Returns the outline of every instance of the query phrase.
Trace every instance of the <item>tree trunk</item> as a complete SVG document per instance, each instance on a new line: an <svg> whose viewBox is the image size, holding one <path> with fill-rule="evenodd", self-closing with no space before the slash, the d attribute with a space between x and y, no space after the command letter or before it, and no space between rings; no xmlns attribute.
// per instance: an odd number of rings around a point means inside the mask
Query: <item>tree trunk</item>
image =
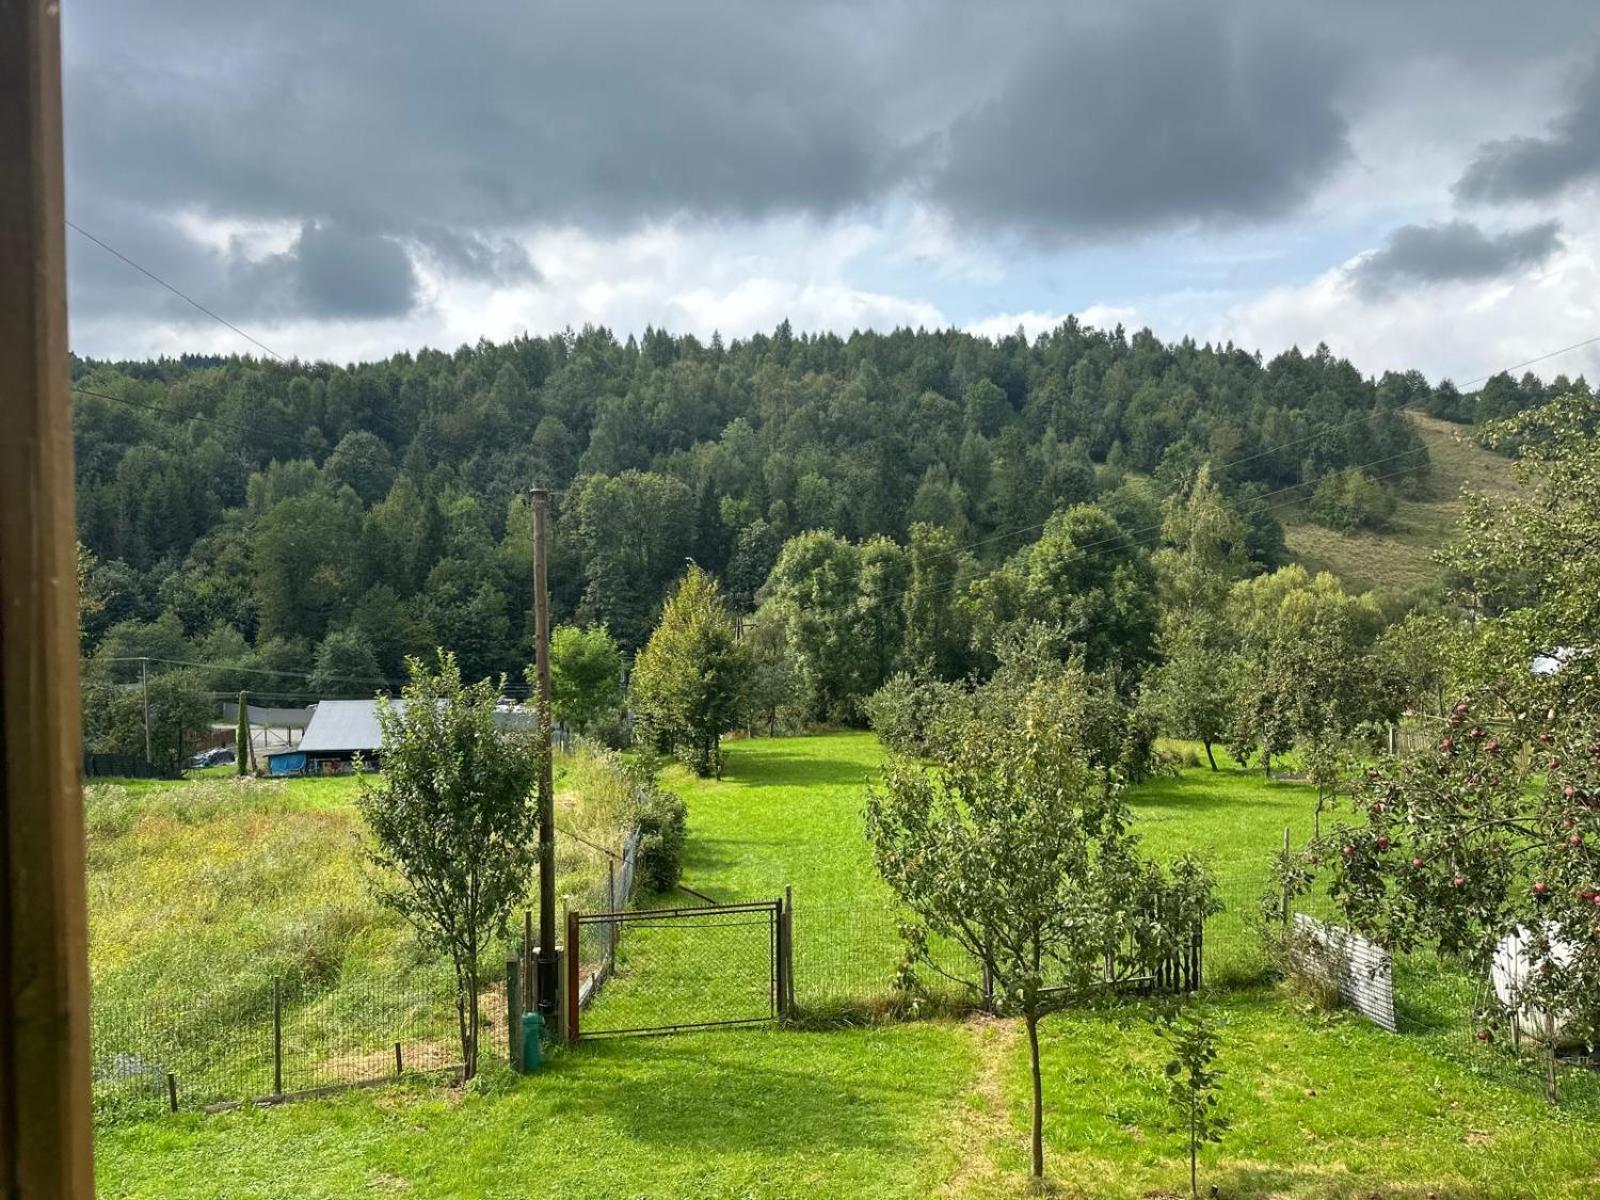
<svg viewBox="0 0 1600 1200"><path fill-rule="evenodd" d="M1272 778L1271 769L1271 751L1264 748L1262 757L1265 777L1269 780Z"/></svg>
<svg viewBox="0 0 1600 1200"><path fill-rule="evenodd" d="M468 1000L469 1008L468 1012L469 1056L466 1060L467 1066L465 1077L469 1079L475 1077L478 1063L479 1037L479 1016L478 991L480 982L475 959L469 970L470 995Z"/></svg>
<svg viewBox="0 0 1600 1200"><path fill-rule="evenodd" d="M1214 755L1212 741L1209 739L1204 739L1204 745L1210 768L1213 772L1219 771Z"/></svg>
<svg viewBox="0 0 1600 1200"><path fill-rule="evenodd" d="M1029 1041L1032 1088L1031 1157L1033 1178L1038 1181L1043 1179L1042 1088L1038 1035L1037 1030L1038 1016L1036 1012L1030 1012L1025 1018Z"/></svg>
<svg viewBox="0 0 1600 1200"><path fill-rule="evenodd" d="M464 986L460 969L458 964L456 971L456 1004L458 1020L458 1035L462 1051L463 1068L464 1076L469 1078L470 1060L469 1050L470 1042L466 1018L466 1011L463 994Z"/></svg>
<svg viewBox="0 0 1600 1200"><path fill-rule="evenodd" d="M1190 1143L1189 1150L1191 1189L1192 1200L1198 1200L1197 1167L1197 1142L1196 1138L1194 1098L1191 1098L1190 1113Z"/></svg>

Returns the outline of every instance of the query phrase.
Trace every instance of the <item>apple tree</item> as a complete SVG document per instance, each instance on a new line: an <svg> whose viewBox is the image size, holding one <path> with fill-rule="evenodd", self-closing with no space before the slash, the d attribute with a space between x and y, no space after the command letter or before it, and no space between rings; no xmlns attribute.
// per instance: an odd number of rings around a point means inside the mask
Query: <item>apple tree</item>
<svg viewBox="0 0 1600 1200"><path fill-rule="evenodd" d="M1309 851L1332 869L1331 887L1357 928L1400 950L1430 944L1486 969L1501 939L1526 929L1534 964L1519 1000L1556 1017L1592 1044L1600 1041L1600 668L1594 634L1600 615L1600 401L1579 394L1555 401L1491 429L1489 438L1518 449L1522 495L1470 498L1460 537L1447 556L1464 592L1484 615L1453 644L1451 674L1467 686L1468 698L1454 705L1429 753L1367 772L1355 819L1333 830Z"/></svg>
<svg viewBox="0 0 1600 1200"><path fill-rule="evenodd" d="M992 976L997 1008L1025 1020L1032 1073L1032 1173L1043 1175L1042 1101L1038 1024L1052 1010L1115 995L1116 985L1147 972L1155 962L1176 949L1215 906L1211 878L1195 860L1181 859L1168 873L1141 856L1119 788L1107 787L1084 749L1084 695L1056 678L1043 678L1017 695L1012 705L976 707L939 754L936 770L911 757L895 755L867 800L866 825L878 871L929 931L955 941ZM907 939L928 965L923 937Z"/></svg>

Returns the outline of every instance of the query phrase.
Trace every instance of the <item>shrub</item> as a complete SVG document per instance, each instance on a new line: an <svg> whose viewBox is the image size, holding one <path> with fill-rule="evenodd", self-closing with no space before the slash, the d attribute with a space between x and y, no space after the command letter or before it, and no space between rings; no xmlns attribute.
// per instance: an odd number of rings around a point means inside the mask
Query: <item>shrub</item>
<svg viewBox="0 0 1600 1200"><path fill-rule="evenodd" d="M663 893L674 889L680 881L682 872L682 855L687 835L687 806L680 797L651 783L641 790L641 802L638 819L640 834L638 865L638 877L646 889L653 893Z"/></svg>
<svg viewBox="0 0 1600 1200"><path fill-rule="evenodd" d="M1318 481L1309 505L1310 512L1316 521L1343 533L1361 530L1381 531L1388 528L1397 506L1393 493L1357 468L1352 467L1325 475Z"/></svg>
<svg viewBox="0 0 1600 1200"><path fill-rule="evenodd" d="M968 708L968 693L959 685L901 672L894 676L867 699L866 710L870 726L888 749L895 753L924 758L936 757L947 740L952 718Z"/></svg>

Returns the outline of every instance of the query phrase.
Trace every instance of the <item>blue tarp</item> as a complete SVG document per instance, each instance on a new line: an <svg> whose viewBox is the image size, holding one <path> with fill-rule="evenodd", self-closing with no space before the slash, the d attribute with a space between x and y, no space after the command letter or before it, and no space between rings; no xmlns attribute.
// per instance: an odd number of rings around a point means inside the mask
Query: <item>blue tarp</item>
<svg viewBox="0 0 1600 1200"><path fill-rule="evenodd" d="M275 775L301 774L305 771L307 764L307 755L302 752L268 755L268 769L270 774Z"/></svg>

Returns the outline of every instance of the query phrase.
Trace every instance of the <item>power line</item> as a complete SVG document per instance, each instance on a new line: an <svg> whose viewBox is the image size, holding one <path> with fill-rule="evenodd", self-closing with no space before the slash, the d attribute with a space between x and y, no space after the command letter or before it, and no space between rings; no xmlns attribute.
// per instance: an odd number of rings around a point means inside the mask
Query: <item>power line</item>
<svg viewBox="0 0 1600 1200"><path fill-rule="evenodd" d="M1600 335L1595 335L1581 341L1491 373L1468 381L1463 387L1472 387L1485 382L1500 374L1507 374L1590 345L1600 343Z"/></svg>
<svg viewBox="0 0 1600 1200"><path fill-rule="evenodd" d="M264 429L224 419L197 414L188 414L148 403L95 390L75 384L71 388L77 393L181 420L198 421L267 438L275 438L285 442L291 442L298 448L310 450L292 434Z"/></svg>
<svg viewBox="0 0 1600 1200"><path fill-rule="evenodd" d="M219 672L228 672L311 681L312 674L285 669L272 669L225 662L206 662L157 656L127 656L102 658L97 661L111 663L136 663L145 662ZM376 677L320 676L325 682L370 685L392 688L404 688L404 681ZM258 691L251 689L251 695L270 696L278 698L306 697L327 698L325 693L313 691ZM508 678L500 694L516 696L527 694L528 689L526 683L514 683Z"/></svg>
<svg viewBox="0 0 1600 1200"><path fill-rule="evenodd" d="M106 658L100 661L117 663L136 662L158 662L162 664L217 671L227 671L272 677L311 680L312 675L293 671L252 667L227 663L211 663L156 656L130 656ZM362 684L373 684L386 687L403 686L403 682L375 677L323 676L328 682Z"/></svg>
<svg viewBox="0 0 1600 1200"><path fill-rule="evenodd" d="M180 298L200 312L252 343L276 360L283 361L283 356L252 335L221 316L149 269L72 221L66 219L65 224L76 232L118 259Z"/></svg>

